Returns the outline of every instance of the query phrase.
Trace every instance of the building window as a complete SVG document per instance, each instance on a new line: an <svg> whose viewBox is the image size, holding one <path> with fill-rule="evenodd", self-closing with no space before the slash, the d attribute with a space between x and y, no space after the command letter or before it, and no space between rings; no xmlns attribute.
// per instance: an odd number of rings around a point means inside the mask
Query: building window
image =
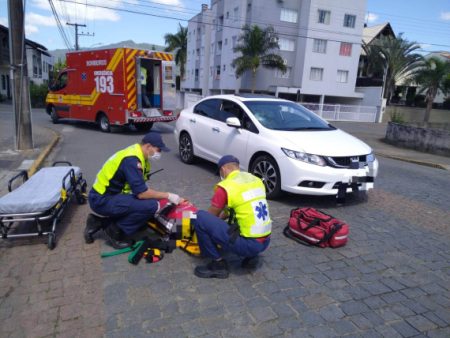
<svg viewBox="0 0 450 338"><path fill-rule="evenodd" d="M337 82L343 83L347 83L348 81L348 73L350 72L343 70L338 70L337 73Z"/></svg>
<svg viewBox="0 0 450 338"><path fill-rule="evenodd" d="M277 69L275 71L275 77L277 78L286 79L290 78L291 70L293 68L289 67L286 67L286 71L284 74L281 70Z"/></svg>
<svg viewBox="0 0 450 338"><path fill-rule="evenodd" d="M7 89L6 86L6 75L1 75L2 81L2 90L6 90Z"/></svg>
<svg viewBox="0 0 450 338"><path fill-rule="evenodd" d="M320 53L326 53L327 41L328 40L318 39L314 39L313 46L313 52Z"/></svg>
<svg viewBox="0 0 450 338"><path fill-rule="evenodd" d="M328 25L330 24L330 20L331 12L327 10L320 10L319 8L318 13L318 23L326 24Z"/></svg>
<svg viewBox="0 0 450 338"><path fill-rule="evenodd" d="M236 7L234 9L234 21L238 21L239 19L239 9L240 8Z"/></svg>
<svg viewBox="0 0 450 338"><path fill-rule="evenodd" d="M294 51L295 49L295 44L294 40L283 38L279 38L278 42L280 47L280 50L285 51Z"/></svg>
<svg viewBox="0 0 450 338"><path fill-rule="evenodd" d="M295 10L288 9L284 8L281 9L280 17L280 21L288 22L293 23L297 23L298 15L297 11Z"/></svg>
<svg viewBox="0 0 450 338"><path fill-rule="evenodd" d="M229 12L227 10L226 15L226 19L229 19Z"/></svg>
<svg viewBox="0 0 450 338"><path fill-rule="evenodd" d="M198 81L199 79L199 69L195 69L195 81Z"/></svg>
<svg viewBox="0 0 450 338"><path fill-rule="evenodd" d="M357 16L353 15L345 14L344 19L344 27L354 28L355 27L356 17Z"/></svg>
<svg viewBox="0 0 450 338"><path fill-rule="evenodd" d="M224 63L223 67L222 71L223 70L224 73L226 70L226 65Z"/></svg>
<svg viewBox="0 0 450 338"><path fill-rule="evenodd" d="M310 80L315 81L322 81L323 75L323 68L318 68L312 67L311 69L310 76Z"/></svg>
<svg viewBox="0 0 450 338"><path fill-rule="evenodd" d="M222 41L218 41L217 46L217 55L220 55L222 50Z"/></svg>
<svg viewBox="0 0 450 338"><path fill-rule="evenodd" d="M340 48L339 55L344 56L351 56L352 49L352 45L351 43L341 42Z"/></svg>
<svg viewBox="0 0 450 338"><path fill-rule="evenodd" d="M198 47L196 50L196 56L199 57L200 55L200 50Z"/></svg>
<svg viewBox="0 0 450 338"><path fill-rule="evenodd" d="M32 56L33 73L33 77L37 77L38 75L38 71L37 56L35 55Z"/></svg>
<svg viewBox="0 0 450 338"><path fill-rule="evenodd" d="M224 43L224 45L227 45L228 44L228 40L229 39L225 38Z"/></svg>
<svg viewBox="0 0 450 338"><path fill-rule="evenodd" d="M238 37L234 36L232 38L232 47L235 48L237 43L237 38Z"/></svg>
<svg viewBox="0 0 450 338"><path fill-rule="evenodd" d="M221 68L219 64L218 66L216 66L215 80L216 78L217 80L220 79Z"/></svg>
<svg viewBox="0 0 450 338"><path fill-rule="evenodd" d="M219 19L218 25L217 27L217 31L222 31L224 23L224 16L220 16Z"/></svg>

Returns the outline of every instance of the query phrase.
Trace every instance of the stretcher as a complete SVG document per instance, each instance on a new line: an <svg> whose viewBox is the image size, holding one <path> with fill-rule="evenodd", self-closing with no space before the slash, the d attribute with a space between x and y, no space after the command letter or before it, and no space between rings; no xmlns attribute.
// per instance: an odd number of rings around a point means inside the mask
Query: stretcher
<svg viewBox="0 0 450 338"><path fill-rule="evenodd" d="M52 167L46 167L41 169L29 178L27 172L23 171L9 180L8 185L8 193L4 196L0 198L0 230L2 239L41 236L48 236L48 247L51 251L56 245L56 226L59 222L65 209L74 196L79 205L86 203L86 193L87 185L79 167L72 166L70 162L63 162L59 161L54 163ZM20 232L20 224L25 222L33 223L32 232L24 233ZM20 180L22 177L22 183L17 188L13 189L14 182ZM45 231L49 224L51 222L51 228Z"/></svg>

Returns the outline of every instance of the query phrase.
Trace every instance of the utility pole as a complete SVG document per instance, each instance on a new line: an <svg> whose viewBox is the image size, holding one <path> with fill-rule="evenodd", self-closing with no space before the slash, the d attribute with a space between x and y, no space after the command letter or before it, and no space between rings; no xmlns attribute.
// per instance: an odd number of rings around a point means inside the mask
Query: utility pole
<svg viewBox="0 0 450 338"><path fill-rule="evenodd" d="M9 36L10 62L10 74L12 85L12 92L13 106L15 117L15 144L17 150L33 149L31 117L31 111L29 89L29 83L25 49L24 17L23 8L23 1L8 0Z"/></svg>
<svg viewBox="0 0 450 338"><path fill-rule="evenodd" d="M93 36L96 34L82 33L78 33L78 27L85 27L87 26L83 24L73 23L67 23L69 22L65 23L70 26L74 26L75 28L75 50L79 50L78 36Z"/></svg>

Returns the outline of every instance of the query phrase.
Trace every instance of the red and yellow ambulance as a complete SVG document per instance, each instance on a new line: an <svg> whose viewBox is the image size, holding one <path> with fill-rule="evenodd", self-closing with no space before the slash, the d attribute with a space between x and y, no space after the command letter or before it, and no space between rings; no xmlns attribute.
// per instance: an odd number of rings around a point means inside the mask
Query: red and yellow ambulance
<svg viewBox="0 0 450 338"><path fill-rule="evenodd" d="M166 122L175 120L176 97L175 74L175 64L172 54L163 52L125 48L69 52L66 56L67 67L60 72L55 82L50 86L50 90L46 98L46 110L55 124L60 119L69 119L96 122L102 131L109 133L111 126L133 125L139 130L149 130L155 122Z"/></svg>

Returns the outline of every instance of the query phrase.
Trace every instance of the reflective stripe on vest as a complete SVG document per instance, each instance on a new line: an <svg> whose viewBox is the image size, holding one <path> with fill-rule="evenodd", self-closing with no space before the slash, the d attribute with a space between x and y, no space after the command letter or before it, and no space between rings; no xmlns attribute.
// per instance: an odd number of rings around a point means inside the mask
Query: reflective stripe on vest
<svg viewBox="0 0 450 338"><path fill-rule="evenodd" d="M147 181L150 171L150 165L148 161L144 158L140 144L134 144L124 149L119 151L110 157L105 163L97 175L93 187L98 193L103 195L107 189L110 184L110 180L114 177L121 163L124 158L133 156L138 158L142 166L143 175L144 181ZM128 182L124 182L124 186L122 189L122 193L131 193L131 189Z"/></svg>
<svg viewBox="0 0 450 338"><path fill-rule="evenodd" d="M263 182L255 176L249 173L237 170L232 172L222 181L217 184L227 191L228 202L227 206L235 211L237 221L239 225L241 236L253 238L268 236L271 232L272 223L270 218L268 206L265 193L265 188Z"/></svg>

